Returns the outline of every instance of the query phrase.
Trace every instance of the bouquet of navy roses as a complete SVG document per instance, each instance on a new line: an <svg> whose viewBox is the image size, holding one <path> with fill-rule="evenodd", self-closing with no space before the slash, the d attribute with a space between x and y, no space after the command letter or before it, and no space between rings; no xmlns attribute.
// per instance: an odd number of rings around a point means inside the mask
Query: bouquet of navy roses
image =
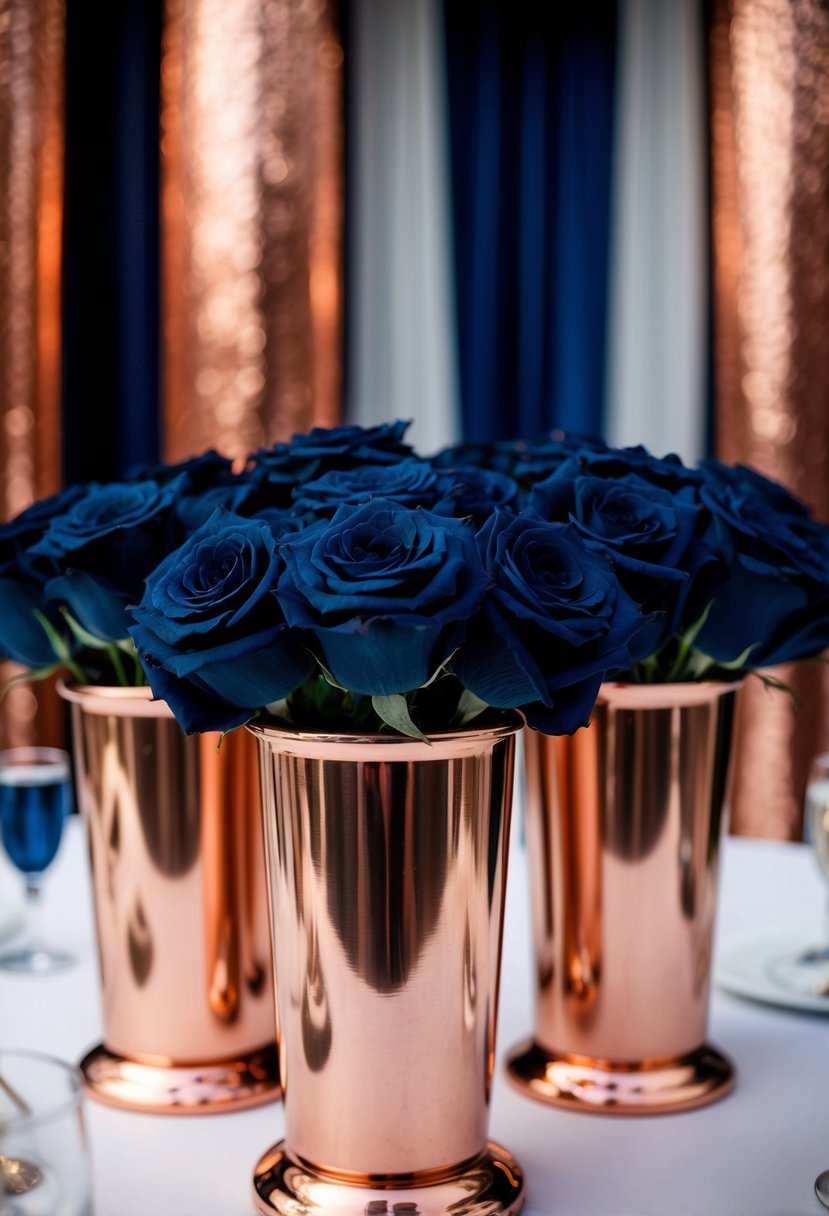
<svg viewBox="0 0 829 1216"><path fill-rule="evenodd" d="M532 443L462 445L423 459L405 443L406 423L319 429L252 454L240 470L213 452L179 465L142 471L124 483L74 488L33 507L0 530L0 651L39 675L63 664L79 681L124 683L146 679L188 731L230 730L265 712L304 728L369 733L391 728L417 737L464 726L488 708L520 710L529 724L547 733L570 733L587 721L602 681L730 679L784 660L817 657L829 642L829 534L791 494L748 469L704 461L699 469L637 449L612 449L596 440L554 434Z"/></svg>

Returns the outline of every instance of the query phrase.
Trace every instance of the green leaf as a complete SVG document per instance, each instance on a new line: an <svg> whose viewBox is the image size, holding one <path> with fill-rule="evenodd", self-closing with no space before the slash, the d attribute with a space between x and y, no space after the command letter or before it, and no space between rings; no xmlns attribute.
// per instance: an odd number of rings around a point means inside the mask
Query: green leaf
<svg viewBox="0 0 829 1216"><path fill-rule="evenodd" d="M739 655L734 659L727 662L717 662L716 664L720 669L728 671L739 671L745 667L749 656L751 652L759 643L751 644Z"/></svg>
<svg viewBox="0 0 829 1216"><path fill-rule="evenodd" d="M457 650L457 647L439 666L434 673L420 688L428 688L440 677L450 674L450 666L451 660Z"/></svg>
<svg viewBox="0 0 829 1216"><path fill-rule="evenodd" d="M110 649L112 643L104 641L87 631L72 615L66 607L62 606L60 611L66 623L76 640L83 646L90 649L105 651Z"/></svg>
<svg viewBox="0 0 829 1216"><path fill-rule="evenodd" d="M81 666L76 662L68 645L45 615L35 608L32 612L46 633L53 650L58 660L57 664L50 669L44 668L36 669L46 675L35 675L34 679L38 680L45 678L61 667L66 667L77 681L83 683L86 678L86 674Z"/></svg>
<svg viewBox="0 0 829 1216"><path fill-rule="evenodd" d="M465 725L477 717L489 707L487 703L479 698L468 689L464 689L460 696L452 722L453 726L460 727Z"/></svg>
<svg viewBox="0 0 829 1216"><path fill-rule="evenodd" d="M107 652L118 682L121 687L126 687L130 685L124 667L119 649L114 645L107 646Z"/></svg>
<svg viewBox="0 0 829 1216"><path fill-rule="evenodd" d="M52 623L40 610L34 609L33 614L47 635L49 642L56 657L66 663L71 657L71 652L65 640Z"/></svg>
<svg viewBox="0 0 829 1216"><path fill-rule="evenodd" d="M692 646L700 632L706 623L712 610L715 600L711 599L696 622L691 625L684 635L684 639L688 646Z"/></svg>
<svg viewBox="0 0 829 1216"><path fill-rule="evenodd" d="M672 682L682 680L686 674L686 669L696 638L708 620L714 601L711 600L697 620L682 634L678 635L678 647L676 656L666 676L666 682Z"/></svg>
<svg viewBox="0 0 829 1216"><path fill-rule="evenodd" d="M233 727L221 732L215 748L216 752L219 752L226 738L239 730L244 729L247 723L242 723L237 726ZM258 710L251 715L251 717L248 722L253 721L259 714Z"/></svg>
<svg viewBox="0 0 829 1216"><path fill-rule="evenodd" d="M689 657L686 670L694 680L702 680L713 669L717 667L716 661L700 650L693 649Z"/></svg>
<svg viewBox="0 0 829 1216"><path fill-rule="evenodd" d="M331 673L320 660L318 656L313 655L326 682L332 687L346 693L350 691L338 682Z"/></svg>
<svg viewBox="0 0 829 1216"><path fill-rule="evenodd" d="M395 730L402 734L429 744L429 739L420 731L411 718L407 701L405 696L400 693L388 696L372 696L372 706L380 719Z"/></svg>

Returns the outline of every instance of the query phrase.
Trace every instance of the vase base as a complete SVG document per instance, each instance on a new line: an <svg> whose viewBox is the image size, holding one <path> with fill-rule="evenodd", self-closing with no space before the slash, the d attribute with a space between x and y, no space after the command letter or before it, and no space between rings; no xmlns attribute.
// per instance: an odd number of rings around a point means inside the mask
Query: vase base
<svg viewBox="0 0 829 1216"><path fill-rule="evenodd" d="M523 1171L509 1152L490 1142L482 1155L454 1172L431 1178L395 1175L389 1176L365 1175L365 1185L360 1184L352 1174L347 1181L332 1174L320 1171L290 1156L283 1141L273 1147L260 1160L254 1173L254 1204L260 1216L377 1216L462 1216L465 1212L479 1216L512 1216L523 1208L525 1197Z"/></svg>
<svg viewBox="0 0 829 1216"><path fill-rule="evenodd" d="M80 1063L88 1095L105 1104L123 1109L154 1114L198 1115L228 1112L258 1106L281 1097L277 1051L274 1045L269 1045L232 1060L186 1065L154 1063L124 1057L99 1044Z"/></svg>
<svg viewBox="0 0 829 1216"><path fill-rule="evenodd" d="M507 1059L507 1078L525 1096L565 1109L613 1115L643 1115L679 1112L710 1104L725 1096L733 1087L735 1079L734 1067L726 1057L707 1044L681 1057L637 1063L619 1063L550 1051L532 1040L517 1048Z"/></svg>

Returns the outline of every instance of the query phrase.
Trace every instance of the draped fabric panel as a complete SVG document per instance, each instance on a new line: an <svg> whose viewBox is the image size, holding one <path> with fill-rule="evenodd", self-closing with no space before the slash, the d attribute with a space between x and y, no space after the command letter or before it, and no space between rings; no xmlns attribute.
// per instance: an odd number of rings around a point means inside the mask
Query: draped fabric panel
<svg viewBox="0 0 829 1216"><path fill-rule="evenodd" d="M119 479L135 466L155 463L159 453L158 300L158 120L160 0L124 0L104 6L93 0L71 0L66 9L66 167L64 220L62 405L63 413L63 475L66 482Z"/></svg>
<svg viewBox="0 0 829 1216"><path fill-rule="evenodd" d="M708 404L708 162L706 122L704 25L697 0L626 0L621 6L613 195L609 345L607 399L607 438L620 446L642 443L661 455L673 450L692 463L705 453Z"/></svg>
<svg viewBox="0 0 829 1216"><path fill-rule="evenodd" d="M340 413L343 184L342 180L342 48L335 0L312 4L286 0L165 0L162 83L163 354L165 457L178 460L212 445L233 457L311 426L337 422Z"/></svg>
<svg viewBox="0 0 829 1216"><path fill-rule="evenodd" d="M461 438L451 248L451 215L442 17L439 0L357 0L351 5L350 52L349 159L350 237L348 419L366 426L400 417L414 420L408 437L423 451L431 451Z"/></svg>
<svg viewBox="0 0 829 1216"><path fill-rule="evenodd" d="M0 487L0 519L12 517L39 497L59 489L61 441L60 384L61 329L60 296L63 206L65 13L62 0L2 0L0 7ZM0 708L0 746L17 746L41 741L54 744L62 741L62 714L51 690L20 688L11 693ZM0 664L0 687L15 672L10 664Z"/></svg>
<svg viewBox="0 0 829 1216"><path fill-rule="evenodd" d="M829 522L829 274L829 9L819 0L718 0L713 9L711 54L716 313L717 454L724 460L746 462L785 484L812 504L819 518ZM804 786L811 756L829 746L829 682L826 667L797 665L774 673L796 691L802 705L798 713L787 695L768 691L752 679L742 694L742 722L737 744L733 824L735 831L756 835L801 837Z"/></svg>
<svg viewBox="0 0 829 1216"><path fill-rule="evenodd" d="M587 433L601 432L603 417L616 26L615 6L604 3L561 6L503 5L488 1L472 8L449 1L445 4L455 233L455 266L464 432L466 440L536 435L555 426Z"/></svg>

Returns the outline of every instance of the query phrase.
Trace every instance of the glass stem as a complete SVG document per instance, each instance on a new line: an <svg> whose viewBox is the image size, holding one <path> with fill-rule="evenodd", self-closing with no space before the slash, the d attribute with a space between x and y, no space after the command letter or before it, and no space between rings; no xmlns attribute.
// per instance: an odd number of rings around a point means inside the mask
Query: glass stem
<svg viewBox="0 0 829 1216"><path fill-rule="evenodd" d="M42 875L38 873L26 875L26 901L28 924L28 947L31 953L40 953L44 948L43 925L42 890Z"/></svg>

